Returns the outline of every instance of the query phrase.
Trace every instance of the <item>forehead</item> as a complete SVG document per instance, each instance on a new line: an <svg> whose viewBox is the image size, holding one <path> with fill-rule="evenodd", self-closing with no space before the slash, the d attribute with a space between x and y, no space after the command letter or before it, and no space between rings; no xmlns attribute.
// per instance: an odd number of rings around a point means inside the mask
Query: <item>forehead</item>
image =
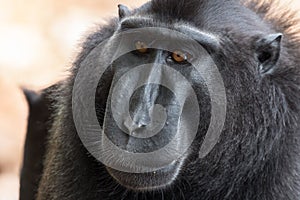
<svg viewBox="0 0 300 200"><path fill-rule="evenodd" d="M188 23L201 30L209 31L216 34L223 32L228 32L228 30L237 34L248 35L255 34L259 32L269 31L269 28L261 18L244 4L239 1L209 0L152 0L134 11L133 14L136 18L148 18L150 21L140 22L145 26L152 24L162 27L167 27L172 28L174 23L183 22Z"/></svg>
<svg viewBox="0 0 300 200"><path fill-rule="evenodd" d="M171 23L162 22L154 19L150 14L149 16L130 16L125 18L120 21L119 29L120 31L135 30L136 36L140 36L144 37L149 38L149 40L153 39L160 40L169 39L169 41L182 41L186 43L192 43L195 41L201 44L205 47L213 49L218 49L220 45L220 39L218 35L210 32L201 30L185 22L179 21L175 21Z"/></svg>

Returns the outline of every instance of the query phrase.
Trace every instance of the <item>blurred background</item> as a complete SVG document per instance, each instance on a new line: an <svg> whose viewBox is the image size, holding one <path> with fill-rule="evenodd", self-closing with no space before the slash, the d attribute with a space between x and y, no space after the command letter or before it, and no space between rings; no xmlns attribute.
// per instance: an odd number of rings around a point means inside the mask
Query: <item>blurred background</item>
<svg viewBox="0 0 300 200"><path fill-rule="evenodd" d="M19 187L19 172L23 153L22 150L25 137L27 113L28 111L24 96L20 90L20 86L24 86L31 89L38 90L48 86L59 80L64 78L65 72L70 66L72 59L76 55L78 44L86 34L98 24L102 24L112 16L116 16L118 12L117 5L121 3L133 8L142 4L147 0L85 0L85 1L73 0L0 0L0 200L17 200ZM292 4L285 4L295 9L300 9L300 4L299 0L292 0Z"/></svg>

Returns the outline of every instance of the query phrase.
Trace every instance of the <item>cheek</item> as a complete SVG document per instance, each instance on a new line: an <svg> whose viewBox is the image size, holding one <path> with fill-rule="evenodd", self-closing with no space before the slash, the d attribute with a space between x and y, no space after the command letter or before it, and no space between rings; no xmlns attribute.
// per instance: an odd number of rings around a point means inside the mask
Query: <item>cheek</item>
<svg viewBox="0 0 300 200"><path fill-rule="evenodd" d="M111 68L108 68L104 73L100 80L99 81L96 92L95 97L95 105L97 118L99 123L101 127L103 127L104 115L105 117L106 104L113 79L113 72Z"/></svg>

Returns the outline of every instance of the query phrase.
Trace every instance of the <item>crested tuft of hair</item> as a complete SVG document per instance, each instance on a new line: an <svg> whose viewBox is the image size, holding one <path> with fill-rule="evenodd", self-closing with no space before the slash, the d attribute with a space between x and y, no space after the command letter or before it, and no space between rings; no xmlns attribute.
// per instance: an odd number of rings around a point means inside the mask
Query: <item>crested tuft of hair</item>
<svg viewBox="0 0 300 200"><path fill-rule="evenodd" d="M197 15L199 8L203 2L204 1L198 0L152 0L151 3L152 10L156 13L162 16L166 16L176 18L180 17L181 18L190 18L188 17L193 16Z"/></svg>

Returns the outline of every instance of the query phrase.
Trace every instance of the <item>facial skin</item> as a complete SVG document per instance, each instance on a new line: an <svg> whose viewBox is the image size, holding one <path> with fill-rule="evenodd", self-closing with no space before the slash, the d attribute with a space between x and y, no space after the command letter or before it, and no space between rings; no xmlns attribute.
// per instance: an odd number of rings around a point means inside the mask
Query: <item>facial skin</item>
<svg viewBox="0 0 300 200"><path fill-rule="evenodd" d="M218 199L280 199L299 199L298 155L299 150L300 110L299 48L300 39L291 31L295 24L289 22L290 18L268 9L266 2L262 5L257 2L248 3L231 0L193 1L154 0L137 9L131 10L119 5L119 18L115 19L88 37L71 71L71 75L50 95L58 100L53 113L53 123L50 131L42 178L39 185L37 199L201 199L209 200ZM108 152L112 163L102 163L89 152L75 126L72 105L72 96L76 78L83 67L91 67L95 60L99 62L109 58L111 54L104 56L90 56L100 43L107 39L113 43L115 34L142 27L158 27L180 32L200 44L215 63L223 81L226 92L226 116L223 128L216 144L207 155L201 157L201 147L205 142L210 123L217 114L213 113L213 108L219 101L212 101L212 96L209 92L210 85L205 80L186 59L193 55L194 48L181 41L170 40L180 44L178 48L168 51L162 47L168 43L164 40L157 42L162 48L154 48L156 40L145 34L127 41L126 45L120 42L121 47L131 47L136 50L127 53L114 60L97 83L94 102L98 121L105 136L120 149L135 154L157 150L174 138L184 138L185 134L178 130L179 119L188 125L194 125L182 115L180 100L169 88L156 84L148 84L135 90L127 102L124 97L114 98L113 88L117 87L122 88L115 94L127 93L129 83L163 81L169 78L163 71L162 64L179 73L188 80L197 97L201 118L197 119L199 123L196 136L188 149L182 156L167 163L160 168L149 172L137 173L119 170L109 166L113 164L120 166L124 163L129 163L129 167L142 169L150 166L138 164L131 159L117 159L120 155ZM147 136L143 131L150 128L157 117L152 116L158 116L163 125L159 134ZM128 113L118 112L121 128L115 120L113 109L124 102L128 104ZM135 75L120 83L123 75L140 65L150 64L146 70L135 71ZM185 89L178 89L179 93L187 97L191 94ZM174 88L184 88L182 82L173 82ZM159 163L166 155L153 159ZM180 147L182 143L178 140L174 148ZM155 32L162 35L159 39L164 38L163 32ZM92 87L86 80L86 88Z"/></svg>
<svg viewBox="0 0 300 200"><path fill-rule="evenodd" d="M202 121L198 120L202 131L199 135L205 135L210 121L210 96L205 82L199 73L191 64L193 57L198 54L193 54L194 50L188 41L180 41L180 38L173 38L162 31L160 34L157 28L156 34L146 33L135 33L132 39L129 37L128 41L121 43L119 47L123 45L133 46L134 50L121 56L112 63L100 80L97 89L95 103L99 122L103 127L105 135L112 141L112 143L123 150L134 153L147 153L159 150L165 146L176 137L185 137L183 133L178 133L180 125L180 120L192 121L182 115L182 108L175 93L179 93L186 98L191 94L178 80L172 83L172 90L162 84L172 78L172 74L168 73L163 66L167 66L177 71L187 79L196 93L199 100L199 105ZM114 169L108 166L107 169L111 176L115 178L118 182L129 189L138 190L152 190L165 187L170 184L175 180L188 153L188 151L179 158L170 162L159 169L144 173L140 173L134 172L130 173ZM132 95L129 100L129 116L117 110L120 124L116 124L111 108L116 107L112 99L112 91L116 86L117 82L121 82L120 91L127 91L130 86L140 83L147 82L142 86L138 86ZM218 39L203 32L194 30L183 24L175 24L178 30L184 29L188 35L192 35L196 38L212 51L217 51ZM146 19L149 27L162 27L166 24L157 24L150 18L140 20L136 18L126 18L120 21L118 34L133 29L139 28L139 24L145 23ZM131 76L122 80L122 76L131 70L137 71L135 76ZM171 44L176 44L173 52L165 50ZM116 103L125 104L124 98L119 98ZM137 67L148 64L145 69L138 71ZM126 162L131 162L130 158L124 158ZM161 155L159 157L168 157L168 155ZM135 165L131 168L143 167ZM124 161L116 160L117 164ZM146 39L144 34L148 34ZM187 100L183 100L185 105ZM154 163L159 162L154 159ZM179 142L178 145L184 145ZM158 111L161 106L162 110ZM150 82L156 82L156 84Z"/></svg>
<svg viewBox="0 0 300 200"><path fill-rule="evenodd" d="M159 150L169 143L175 137L186 134L182 133L177 134L182 110L175 94L166 87L160 85L148 83L138 88L132 95L129 101L129 117L124 113L119 112L121 123L117 126L111 108L115 106L112 100L112 91L118 81L122 83L121 91L126 91L126 88L131 87L130 82L138 83L143 81L156 80L159 84L163 84L163 80L168 79L171 75L165 72L161 69L164 64L180 72L193 85L196 92L200 110L200 113L205 113L201 118L199 126L202 128L202 132L198 132L198 137L203 137L207 131L211 116L211 99L205 82L199 73L195 69L191 63L194 57L205 56L203 55L194 53L193 45L187 41L181 41L177 38L173 38L159 29L156 30L158 36L154 36L150 33L139 33L138 28L143 26L160 28L165 27L178 31L194 39L203 46L205 51L213 57L217 57L221 47L220 38L212 33L204 32L195 27L180 23L169 24L154 22L153 18L149 17L141 17L141 19L130 15L130 11L124 6L119 6L120 19L118 33L138 29L131 40L130 36L124 43L119 44L119 49L121 45L134 46L134 50L114 60L109 68L106 76L111 77L110 81L104 83L100 79L96 100L96 108L98 111L98 117L99 123L103 125L104 132L114 145L126 151L134 153L147 153ZM150 172L142 173L120 171L107 165L107 170L112 177L122 185L133 190L153 190L163 188L172 183L177 177L181 168L187 157L191 154L189 150L179 158L156 170ZM273 34L264 37L257 41L257 56L260 63L261 61L261 70L265 73L270 70L270 66L275 65L279 57L280 45L282 34ZM146 70L142 70L134 77L132 76L126 79L120 79L123 75L139 66L147 63L151 63ZM153 121L166 112L165 120L164 118L158 120L162 125L159 133L151 135L153 128ZM174 88L178 88L176 92L188 95L185 88L179 87L182 83L177 81L173 83ZM170 44L178 44L173 51L167 51L163 49ZM106 88L111 90L104 93L108 96L100 95L104 91L101 85L110 86ZM160 113L153 106L161 105L165 110ZM117 160L113 162L132 162L131 158L123 158L126 160ZM124 99L119 98L122 105ZM131 168L143 167L136 165ZM138 137L144 132L144 137ZM159 162L159 160L154 159L153 162ZM208 73L203 75L208 77ZM178 145L184 145L179 142Z"/></svg>

